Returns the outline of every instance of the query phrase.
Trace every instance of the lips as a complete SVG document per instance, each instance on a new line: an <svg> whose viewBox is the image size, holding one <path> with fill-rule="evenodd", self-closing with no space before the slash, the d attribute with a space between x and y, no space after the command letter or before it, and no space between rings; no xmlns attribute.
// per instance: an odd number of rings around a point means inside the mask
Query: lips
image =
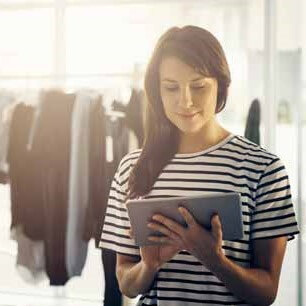
<svg viewBox="0 0 306 306"><path fill-rule="evenodd" d="M195 116L195 115L199 113L197 112L189 114L182 113L178 113L178 115L186 118L191 118Z"/></svg>

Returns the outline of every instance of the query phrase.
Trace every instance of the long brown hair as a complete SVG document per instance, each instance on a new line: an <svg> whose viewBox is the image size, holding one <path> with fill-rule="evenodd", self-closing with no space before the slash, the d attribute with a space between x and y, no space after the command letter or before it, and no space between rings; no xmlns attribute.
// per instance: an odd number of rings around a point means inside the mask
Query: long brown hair
<svg viewBox="0 0 306 306"><path fill-rule="evenodd" d="M224 52L219 42L211 33L204 29L193 26L186 26L182 28L176 27L171 28L162 35L158 41L146 70L145 79L146 108L145 125L145 138L143 148L140 157L131 172L129 179L129 197L132 198L145 195L151 190L154 183L162 170L177 152L179 143L179 136L178 129L168 119L165 114L161 98L160 91L159 68L161 60L166 56L172 55L178 57L187 64L191 66L199 73L208 76L216 78L218 83L218 88L216 109L216 113L220 112L225 106L228 92L228 88L231 80L229 69Z"/></svg>

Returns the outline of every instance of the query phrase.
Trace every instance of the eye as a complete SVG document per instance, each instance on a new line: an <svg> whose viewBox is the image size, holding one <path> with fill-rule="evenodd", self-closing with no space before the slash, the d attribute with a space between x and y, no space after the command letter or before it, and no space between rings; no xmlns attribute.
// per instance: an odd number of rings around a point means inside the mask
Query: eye
<svg viewBox="0 0 306 306"><path fill-rule="evenodd" d="M202 84L200 85L195 85L191 86L191 89L198 90L204 89L206 86Z"/></svg>
<svg viewBox="0 0 306 306"><path fill-rule="evenodd" d="M178 87L163 87L168 91L173 92L178 90Z"/></svg>

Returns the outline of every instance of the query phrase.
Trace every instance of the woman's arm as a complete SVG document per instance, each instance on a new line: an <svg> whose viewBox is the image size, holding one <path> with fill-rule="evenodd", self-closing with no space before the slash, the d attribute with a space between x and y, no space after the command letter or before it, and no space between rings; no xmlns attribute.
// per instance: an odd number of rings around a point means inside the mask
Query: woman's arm
<svg viewBox="0 0 306 306"><path fill-rule="evenodd" d="M279 238L254 240L253 247L253 255L254 261L251 268L243 268L227 258L224 254L220 258L219 263L214 266L210 267L212 271L226 286L229 290L233 292L236 296L253 305L270 305L274 302L277 293L280 273L287 242L287 237L281 237Z"/></svg>
<svg viewBox="0 0 306 306"><path fill-rule="evenodd" d="M177 245L170 244L168 245L151 245L140 247L140 255L141 261L137 258L121 254L117 254L117 265L116 272L121 292L129 297L134 297L142 293L148 292L154 280L155 275L163 264L171 259L180 249Z"/></svg>
<svg viewBox="0 0 306 306"><path fill-rule="evenodd" d="M149 227L166 235L169 242L176 243L183 249L184 249L194 256L225 284L228 289L236 296L253 305L270 305L274 300L276 296L281 268L286 246L287 237L282 237L271 239L253 240L252 255L253 260L251 268L245 268L240 266L226 257L222 250L222 229L220 221L216 214L211 220L212 230L208 231L198 224L186 208L179 208L188 226L186 229L176 222L161 215L153 216L153 220L160 222ZM155 236L149 239L158 243L162 238Z"/></svg>
<svg viewBox="0 0 306 306"><path fill-rule="evenodd" d="M117 254L117 259L116 274L121 292L128 297L133 298L142 293L147 292L151 285L154 279L157 269L147 265L142 261L137 261L131 256Z"/></svg>

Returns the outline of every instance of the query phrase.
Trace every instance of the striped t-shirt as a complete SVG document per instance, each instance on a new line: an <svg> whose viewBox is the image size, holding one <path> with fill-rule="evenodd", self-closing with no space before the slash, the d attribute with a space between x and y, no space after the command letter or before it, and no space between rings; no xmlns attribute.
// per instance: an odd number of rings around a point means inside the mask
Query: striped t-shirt
<svg viewBox="0 0 306 306"><path fill-rule="evenodd" d="M223 241L223 250L226 256L240 266L249 267L252 258L251 245L253 239L271 238L285 236L290 240L299 232L293 207L288 176L283 164L278 157L241 136L231 135L218 144L203 151L189 154L176 154L161 172L152 189L145 197L159 199L176 196L196 196L208 192L240 192L242 202L244 235L242 240L228 241ZM148 291L139 298L138 305L179 306L194 305L247 305L226 288L224 284L193 256L185 251L181 251L161 267ZM141 150L137 150L124 157L119 166L111 187L101 240L100 247L113 250L118 253L140 257L139 248L129 236L130 223L124 201L128 191L128 179L130 171L140 155Z"/></svg>

